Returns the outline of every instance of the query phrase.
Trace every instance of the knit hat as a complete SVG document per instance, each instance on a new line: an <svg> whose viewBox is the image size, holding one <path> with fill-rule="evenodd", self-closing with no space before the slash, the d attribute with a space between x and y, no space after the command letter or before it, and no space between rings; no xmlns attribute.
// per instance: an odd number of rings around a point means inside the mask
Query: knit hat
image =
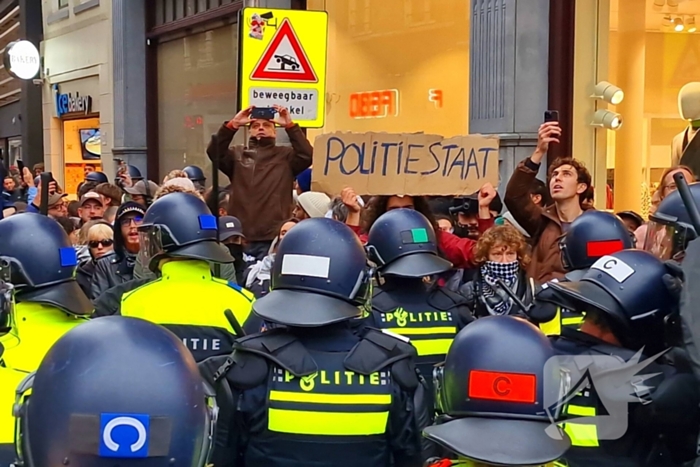
<svg viewBox="0 0 700 467"><path fill-rule="evenodd" d="M321 218L325 216L330 206L331 200L325 193L319 192L313 192L309 191L301 194L298 198L298 203L311 218Z"/></svg>

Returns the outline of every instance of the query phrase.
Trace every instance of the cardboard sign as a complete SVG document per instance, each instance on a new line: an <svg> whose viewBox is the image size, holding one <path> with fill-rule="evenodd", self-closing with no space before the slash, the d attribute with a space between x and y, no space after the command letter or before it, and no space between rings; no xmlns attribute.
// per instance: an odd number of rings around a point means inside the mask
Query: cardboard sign
<svg viewBox="0 0 700 467"><path fill-rule="evenodd" d="M346 186L353 187L358 195L468 195L478 191L487 181L497 187L498 181L499 142L497 138L472 135L444 138L437 135L413 134L362 133L337 132L316 137L314 147L312 190L338 194Z"/></svg>

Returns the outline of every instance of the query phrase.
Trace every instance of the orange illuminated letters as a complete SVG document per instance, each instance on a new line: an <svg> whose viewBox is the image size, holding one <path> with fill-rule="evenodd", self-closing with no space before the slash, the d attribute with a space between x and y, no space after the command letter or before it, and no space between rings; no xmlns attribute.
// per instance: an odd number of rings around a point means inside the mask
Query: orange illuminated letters
<svg viewBox="0 0 700 467"><path fill-rule="evenodd" d="M398 90L393 89L391 90L386 90L363 92L354 93L350 95L349 110L349 114L351 118L380 118L398 115Z"/></svg>

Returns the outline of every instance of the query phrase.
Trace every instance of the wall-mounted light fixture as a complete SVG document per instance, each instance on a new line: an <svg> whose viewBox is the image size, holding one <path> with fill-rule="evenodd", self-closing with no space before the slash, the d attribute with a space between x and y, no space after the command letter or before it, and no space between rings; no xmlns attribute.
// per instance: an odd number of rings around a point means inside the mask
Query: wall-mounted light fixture
<svg viewBox="0 0 700 467"><path fill-rule="evenodd" d="M686 19L685 23L687 28L687 32L689 33L693 33L697 32L697 28L696 23L695 16L691 16Z"/></svg>
<svg viewBox="0 0 700 467"><path fill-rule="evenodd" d="M668 6L674 8L679 6L679 4L678 0L666 0L667 7Z"/></svg>
<svg viewBox="0 0 700 467"><path fill-rule="evenodd" d="M677 17L673 19L672 23L675 31L677 32L681 32L683 31L685 27L683 19L681 17Z"/></svg>
<svg viewBox="0 0 700 467"><path fill-rule="evenodd" d="M610 83L605 81L601 81L595 86L593 95L591 97L596 99L600 99L604 101L613 105L618 105L623 101L624 97L624 92L618 87Z"/></svg>
<svg viewBox="0 0 700 467"><path fill-rule="evenodd" d="M611 111L605 110L599 110L595 112L593 119L592 126L604 128L611 130L618 130L622 125L622 120L621 115Z"/></svg>
<svg viewBox="0 0 700 467"><path fill-rule="evenodd" d="M665 4L665 0L654 0L654 1L653 5L657 7L663 7Z"/></svg>

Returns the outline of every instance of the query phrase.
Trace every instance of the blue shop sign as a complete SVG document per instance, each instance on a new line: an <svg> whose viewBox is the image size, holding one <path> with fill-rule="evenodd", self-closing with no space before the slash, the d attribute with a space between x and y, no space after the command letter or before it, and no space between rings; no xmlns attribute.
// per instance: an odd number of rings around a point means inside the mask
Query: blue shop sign
<svg viewBox="0 0 700 467"><path fill-rule="evenodd" d="M53 88L55 99L56 114L58 118L68 115L89 115L92 111L92 97L88 95L86 96L82 96L76 92L74 97L73 93L61 94L60 91L59 84L55 84Z"/></svg>

